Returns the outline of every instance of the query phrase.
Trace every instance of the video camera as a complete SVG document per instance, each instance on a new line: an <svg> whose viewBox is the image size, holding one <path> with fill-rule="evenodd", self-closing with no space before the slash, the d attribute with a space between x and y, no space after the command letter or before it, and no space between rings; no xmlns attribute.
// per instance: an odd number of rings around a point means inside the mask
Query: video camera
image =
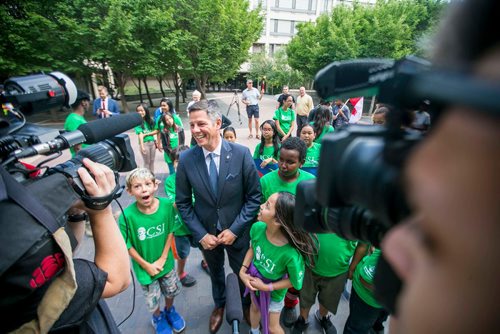
<svg viewBox="0 0 500 334"><path fill-rule="evenodd" d="M142 120L137 113L92 121L81 125L77 131L63 132L26 123L25 113L40 112L63 107L68 107L77 100L77 88L70 78L59 72L53 72L49 74L39 74L22 77L14 77L5 81L4 91L0 96L3 111L0 130L0 164L19 182L33 182L41 176L32 177L44 167L39 165L32 169L28 169L25 164L20 163L19 159L39 155L61 154L63 150L82 143L93 144L77 153L72 159L47 170L44 177L57 173L65 175L71 182L75 190L86 202L87 206L98 209L102 204L92 203L86 195L77 173L78 168L83 167L82 158L88 158L93 161L106 165L114 171L118 182L118 172L129 171L136 167L134 153L130 145L128 136L121 133L140 124ZM114 195L117 196L119 189L117 188Z"/></svg>
<svg viewBox="0 0 500 334"><path fill-rule="evenodd" d="M454 72L433 67L425 60L411 56L396 61L387 59L369 59L335 62L319 71L315 79L315 89L321 98L328 101L338 98L343 99L354 96L377 96L379 102L389 108L386 126L371 126L353 125L325 136L322 143L317 180L302 181L297 188L294 222L309 232L322 233L333 233L350 240L364 240L378 247L388 230L411 214L412 209L407 200L404 181L402 175L411 152L425 138L421 135L406 131L402 126L409 111L416 110L423 100L430 101L430 113L435 127L440 115L447 105L453 104L472 107L480 112L497 116L500 103L498 96L499 89L490 83L474 78L470 73ZM378 267L384 266L384 281L377 278L382 270L377 269L375 280L376 292L387 309L393 313L395 297L398 293L400 282L382 257Z"/></svg>

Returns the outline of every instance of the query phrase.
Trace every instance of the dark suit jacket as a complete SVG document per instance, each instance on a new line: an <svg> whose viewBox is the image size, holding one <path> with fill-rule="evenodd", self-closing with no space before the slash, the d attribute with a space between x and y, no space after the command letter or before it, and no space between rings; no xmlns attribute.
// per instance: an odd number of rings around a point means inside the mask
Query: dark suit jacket
<svg viewBox="0 0 500 334"><path fill-rule="evenodd" d="M248 247L250 226L254 219L259 209L261 198L261 192L259 178L248 148L222 140L218 185L218 195L214 196L210 184L209 177L202 148L197 146L181 153L176 173L176 204L182 218L191 231L195 240L199 241L208 233L216 235L217 221L221 224L222 229L230 229L237 237L233 246L237 248ZM194 193L194 204L192 199Z"/></svg>
<svg viewBox="0 0 500 334"><path fill-rule="evenodd" d="M120 109L118 103L114 100L112 98L108 98L108 110L114 115L119 115L120 113ZM93 107L93 115L97 115L97 111L102 105L102 99L100 98L98 98L94 100ZM101 116L98 117L101 118Z"/></svg>

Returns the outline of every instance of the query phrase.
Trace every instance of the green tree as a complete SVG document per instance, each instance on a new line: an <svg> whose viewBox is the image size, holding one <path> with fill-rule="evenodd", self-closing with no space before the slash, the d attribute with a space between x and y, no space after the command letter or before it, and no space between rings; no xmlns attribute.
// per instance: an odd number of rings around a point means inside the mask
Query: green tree
<svg viewBox="0 0 500 334"><path fill-rule="evenodd" d="M442 0L379 0L375 6L366 6L355 2L352 6L336 6L330 15L322 15L315 22L299 24L297 34L287 46L287 53L290 65L294 68L313 76L322 68L334 61L365 57L398 58L411 54L421 54L422 52L419 48L423 44L419 42L433 27L441 11L446 5L446 1Z"/></svg>
<svg viewBox="0 0 500 334"><path fill-rule="evenodd" d="M206 84L210 81L224 81L234 76L243 62L248 58L249 48L259 37L263 27L263 19L260 15L260 8L249 10L249 0L213 0L209 1L199 0L177 0L171 2L176 23L176 30L182 32L182 40L178 40L179 51L177 55L182 62L182 67L177 68L182 77L192 77L195 81L198 89L204 96Z"/></svg>

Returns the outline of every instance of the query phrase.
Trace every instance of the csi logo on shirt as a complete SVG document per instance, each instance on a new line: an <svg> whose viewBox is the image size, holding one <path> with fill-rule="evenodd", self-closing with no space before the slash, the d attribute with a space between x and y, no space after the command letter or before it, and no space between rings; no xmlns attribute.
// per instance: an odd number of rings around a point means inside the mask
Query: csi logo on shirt
<svg viewBox="0 0 500 334"><path fill-rule="evenodd" d="M163 234L164 232L164 226L165 225L161 224L156 226L147 228L147 229L143 227L138 228L137 233L138 238L142 241L144 240L153 238Z"/></svg>

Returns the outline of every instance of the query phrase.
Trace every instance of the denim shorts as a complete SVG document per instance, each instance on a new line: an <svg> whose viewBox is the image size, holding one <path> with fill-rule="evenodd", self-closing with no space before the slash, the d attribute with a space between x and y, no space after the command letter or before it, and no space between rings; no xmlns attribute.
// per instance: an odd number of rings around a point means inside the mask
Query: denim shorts
<svg viewBox="0 0 500 334"><path fill-rule="evenodd" d="M284 306L284 299L279 302L275 301L274 302L271 298L269 308L269 310L270 313L281 313L282 310Z"/></svg>
<svg viewBox="0 0 500 334"><path fill-rule="evenodd" d="M198 248L196 244L194 242L192 235L185 235L183 236L175 236L175 245L177 253L179 259L185 259L189 256L191 247L196 248Z"/></svg>
<svg viewBox="0 0 500 334"><path fill-rule="evenodd" d="M259 106L257 105L248 105L246 108L248 118L251 119L252 117L252 116L257 119L259 118Z"/></svg>

